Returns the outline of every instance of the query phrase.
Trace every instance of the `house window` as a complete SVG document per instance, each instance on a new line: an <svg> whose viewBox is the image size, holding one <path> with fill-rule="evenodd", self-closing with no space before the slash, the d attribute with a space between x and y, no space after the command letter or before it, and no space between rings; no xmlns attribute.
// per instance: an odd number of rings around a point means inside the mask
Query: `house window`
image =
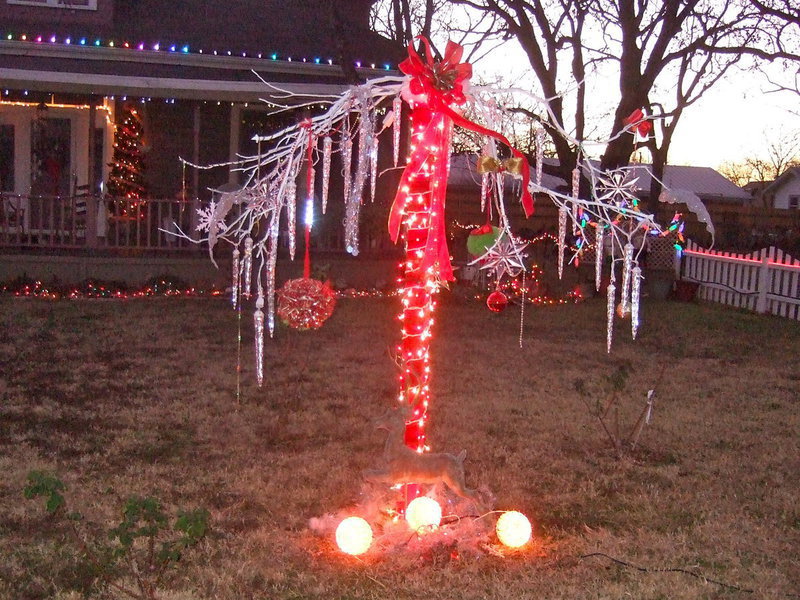
<svg viewBox="0 0 800 600"><path fill-rule="evenodd" d="M795 195L793 196L789 196L789 200L788 207L791 210L797 210L800 206L800 196Z"/></svg>
<svg viewBox="0 0 800 600"><path fill-rule="evenodd" d="M80 10L88 10L97 11L97 0L6 0L7 4L14 5L37 6L41 7Z"/></svg>

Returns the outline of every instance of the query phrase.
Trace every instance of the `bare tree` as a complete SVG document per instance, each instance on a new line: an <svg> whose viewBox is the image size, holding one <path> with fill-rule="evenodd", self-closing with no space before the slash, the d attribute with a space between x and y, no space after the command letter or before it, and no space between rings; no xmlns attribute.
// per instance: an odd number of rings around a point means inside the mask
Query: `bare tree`
<svg viewBox="0 0 800 600"><path fill-rule="evenodd" d="M370 15L371 29L396 43L404 49L418 36L426 37L431 41L434 54L438 59L442 56L436 46L435 41L439 33L446 32L448 38L460 44L470 46L465 60L474 61L492 50L503 39L496 26L497 17L489 12L468 11L447 0L379 0L373 4Z"/></svg>
<svg viewBox="0 0 800 600"><path fill-rule="evenodd" d="M577 139L586 139L593 119L606 119L607 132L596 137L610 138L601 155L601 168L609 169L628 164L637 144L633 135L623 133L628 116L641 107L658 117L658 134L646 141L657 179L662 179L674 133L685 111L746 56L758 60L800 61L800 44L792 45L797 24L797 0L565 0L452 0L447 6L458 5L472 10L464 14L491 15L494 20L469 23L472 34L516 39L526 56L549 109L540 124L549 132L560 163L549 170L567 180L577 161L577 149L555 133L559 127L574 132ZM609 114L597 114L596 97L587 93L598 80L613 78L618 84L613 98L603 98L613 104ZM394 14L404 16L410 0L383 0L395 9ZM649 208L654 211L661 185L654 178ZM418 4L436 10L435 0L418 0ZM427 18L424 23L435 27L436 19ZM394 19L408 25L408 19Z"/></svg>
<svg viewBox="0 0 800 600"><path fill-rule="evenodd" d="M760 10L773 24L769 41L773 52L784 54L779 57L783 68L780 78L775 80L768 75L768 79L773 85L771 92L788 92L800 96L800 61L796 56L800 47L800 4L794 0L751 0L752 4ZM800 116L800 110L790 112Z"/></svg>
<svg viewBox="0 0 800 600"><path fill-rule="evenodd" d="M751 182L769 182L777 178L788 170L796 166L800 166L800 131L783 134L780 138L770 141L764 155L748 157L739 162L727 162L720 166L720 172L737 185L741 187Z"/></svg>
<svg viewBox="0 0 800 600"><path fill-rule="evenodd" d="M587 98L588 85L595 78L613 76L618 84L607 143L601 157L601 168L608 169L628 164L636 143L633 135L621 134L628 118L636 109L644 108L659 117L659 135L649 138L647 145L653 160L654 175L661 180L674 134L683 113L752 49L761 51L762 29L771 23L757 6L738 0L620 0L613 2L598 0L453 0L479 11L489 12L499 17L508 35L516 39L526 54L548 104L549 113L543 124L547 130L571 124L578 138L585 138L587 119L592 109ZM576 163L576 150L563 140L554 140L560 164L560 175L566 178ZM653 210L661 187L656 180L649 196ZM759 56L773 58L781 54L771 46ZM568 120L565 106L572 106Z"/></svg>

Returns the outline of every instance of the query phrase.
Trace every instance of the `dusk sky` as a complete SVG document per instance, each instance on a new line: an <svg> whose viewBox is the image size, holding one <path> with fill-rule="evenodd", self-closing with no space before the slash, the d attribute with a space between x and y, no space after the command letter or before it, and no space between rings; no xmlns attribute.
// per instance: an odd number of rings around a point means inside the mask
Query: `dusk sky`
<svg viewBox="0 0 800 600"><path fill-rule="evenodd" d="M787 93L763 93L771 87L765 77L761 74L732 69L729 74L696 103L686 110L678 126L670 152L670 163L718 168L725 161L741 161L746 157L763 155L770 143L791 132L800 132L800 97ZM475 62L474 79L500 74L508 81L533 82L533 77L524 75L530 68L524 55L515 41L507 43ZM618 96L616 74L609 77L607 88L603 89L602 82L589 82L592 92L588 97L597 99L608 98L610 102L605 106L595 101L588 109L602 115L613 109ZM607 135L608 119L604 119L597 134L603 136ZM776 77L781 77L780 69L776 67L774 71Z"/></svg>

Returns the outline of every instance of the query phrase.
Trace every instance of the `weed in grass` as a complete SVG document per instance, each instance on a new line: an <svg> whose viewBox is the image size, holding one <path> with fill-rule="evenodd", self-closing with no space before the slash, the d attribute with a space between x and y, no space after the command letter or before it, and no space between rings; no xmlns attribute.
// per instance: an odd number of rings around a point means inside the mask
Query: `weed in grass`
<svg viewBox="0 0 800 600"><path fill-rule="evenodd" d="M124 503L122 520L104 535L98 535L96 525L84 523L84 515L75 511L70 511L64 495L66 485L55 476L41 471L30 471L24 493L26 499L43 498L46 511L53 520L59 520L65 524L75 545L74 554L66 554L66 561L55 560L61 572L56 573L56 579L63 588L86 594L108 590L142 600L155 600L164 579L180 562L185 552L197 544L207 534L209 514L205 509L179 512L172 525L160 502L156 498L132 496ZM128 584L126 580L133 580L134 585Z"/></svg>

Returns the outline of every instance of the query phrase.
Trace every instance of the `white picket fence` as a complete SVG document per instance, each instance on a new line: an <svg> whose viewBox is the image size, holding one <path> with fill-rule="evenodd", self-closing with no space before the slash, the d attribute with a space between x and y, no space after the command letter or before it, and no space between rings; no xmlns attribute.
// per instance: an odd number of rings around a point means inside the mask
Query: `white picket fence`
<svg viewBox="0 0 800 600"><path fill-rule="evenodd" d="M686 247L681 254L679 273L681 279L699 284L698 295L700 299L748 309L761 313L768 313L793 319L800 320L800 261L771 246L749 254L741 254L706 250L688 239Z"/></svg>

